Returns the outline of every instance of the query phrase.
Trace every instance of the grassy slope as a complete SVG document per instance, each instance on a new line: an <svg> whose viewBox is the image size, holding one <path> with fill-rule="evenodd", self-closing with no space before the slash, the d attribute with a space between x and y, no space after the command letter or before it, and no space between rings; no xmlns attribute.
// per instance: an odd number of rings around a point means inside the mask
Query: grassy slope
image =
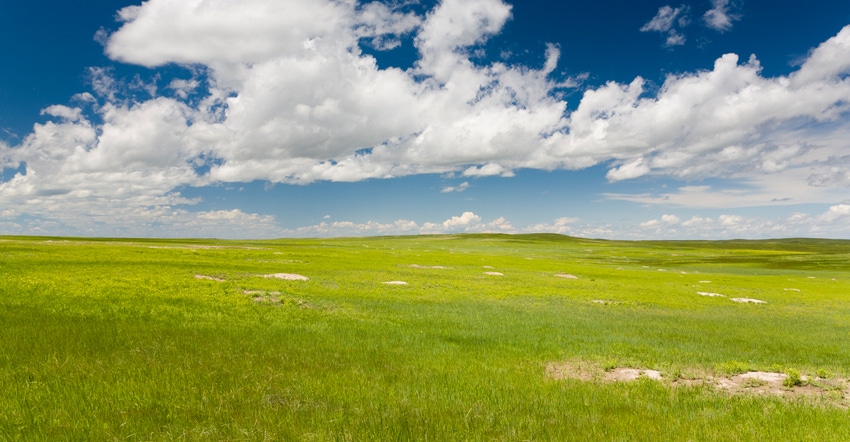
<svg viewBox="0 0 850 442"><path fill-rule="evenodd" d="M467 235L387 238L237 242L217 241L0 238L0 439L41 440L133 439L344 440L416 439L523 440L655 439L678 440L850 440L850 420L847 409L779 398L725 395L707 387L677 388L646 380L625 385L549 380L543 367L551 361L578 360L683 373L728 367L770 370L792 367L810 374L819 369L850 376L850 242L817 240L628 243L577 239L554 235ZM310 281L283 281L252 276L282 271L310 276ZM273 303L257 303L244 290L280 291ZM765 305L735 304L731 296L767 300ZM696 291L722 292L727 298L702 298ZM197 274L224 278L225 282L195 279ZM382 285L382 281L406 280L407 286ZM580 279L555 278L556 273L571 273ZM605 306L592 300L615 301ZM505 276L483 275L496 270Z"/></svg>

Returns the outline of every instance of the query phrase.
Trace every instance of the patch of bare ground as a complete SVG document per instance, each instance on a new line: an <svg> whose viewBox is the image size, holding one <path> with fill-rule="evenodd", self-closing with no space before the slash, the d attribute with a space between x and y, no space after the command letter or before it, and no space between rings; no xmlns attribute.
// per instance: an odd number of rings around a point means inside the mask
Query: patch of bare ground
<svg viewBox="0 0 850 442"><path fill-rule="evenodd" d="M427 266L420 265L416 264L414 264L409 266L409 267L419 269L446 269L447 267L439 265Z"/></svg>
<svg viewBox="0 0 850 442"><path fill-rule="evenodd" d="M556 277L558 277L566 279L578 279L578 277L574 275L570 274L566 274L560 273L562 274L555 274Z"/></svg>
<svg viewBox="0 0 850 442"><path fill-rule="evenodd" d="M484 272L485 275L494 276L504 276L503 273L497 272Z"/></svg>
<svg viewBox="0 0 850 442"><path fill-rule="evenodd" d="M295 280L306 281L310 278L297 274L285 273L274 273L276 274L256 275L268 279L275 278L273 279L291 280Z"/></svg>
<svg viewBox="0 0 850 442"><path fill-rule="evenodd" d="M218 282L223 282L227 281L225 279L211 276L199 274L197 274L193 276L197 279L206 280L210 280Z"/></svg>
<svg viewBox="0 0 850 442"><path fill-rule="evenodd" d="M732 395L758 395L782 397L789 399L808 399L820 404L834 406L845 409L850 408L850 383L847 378L835 377L824 378L800 376L799 385L788 385L788 375L782 373L754 371L727 376L717 375L707 371L696 369L690 371L686 374L666 374L661 371L643 368L623 367L604 367L598 363L586 361L549 362L545 367L545 376L557 380L576 380L584 382L611 383L629 382L644 378L657 381L672 388L708 386L721 393Z"/></svg>
<svg viewBox="0 0 850 442"><path fill-rule="evenodd" d="M383 284L388 285L408 285L408 283L404 281L385 281L387 282L383 282Z"/></svg>
<svg viewBox="0 0 850 442"><path fill-rule="evenodd" d="M742 303L765 304L766 304L766 301L756 299L748 298L730 298L730 300L735 302Z"/></svg>
<svg viewBox="0 0 850 442"><path fill-rule="evenodd" d="M603 305L617 305L621 303L622 302L611 300L603 300L597 299L595 300L591 300L592 303Z"/></svg>
<svg viewBox="0 0 850 442"><path fill-rule="evenodd" d="M307 309L312 309L317 307L301 299L287 296L282 296L281 292L277 291L247 290L243 290L243 294L251 296L252 301L256 303L295 307Z"/></svg>
<svg viewBox="0 0 850 442"><path fill-rule="evenodd" d="M231 246L209 245L175 245L171 246L163 245L150 245L146 246L142 246L152 249L171 249L194 250L211 250L228 249L251 250L269 250L268 248L244 246ZM135 244L128 244L136 246Z"/></svg>

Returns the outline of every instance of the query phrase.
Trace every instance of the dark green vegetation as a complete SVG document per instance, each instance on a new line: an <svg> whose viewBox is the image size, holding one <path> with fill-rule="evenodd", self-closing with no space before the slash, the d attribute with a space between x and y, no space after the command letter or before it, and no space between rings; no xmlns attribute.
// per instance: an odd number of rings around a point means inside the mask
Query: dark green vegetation
<svg viewBox="0 0 850 442"><path fill-rule="evenodd" d="M117 240L0 237L0 440L837 440L850 440L850 416L844 391L809 397L731 394L709 385L674 386L672 379L692 373L734 374L751 370L789 372L846 379L850 373L850 242L818 240L691 242L620 242L584 240L554 235L468 235L460 236L263 241ZM547 364L560 361L661 370L667 379L615 383L547 377ZM255 276L289 272L310 277L306 282ZM736 303L731 298L759 299L767 304ZM725 297L699 296L698 292L718 293Z"/></svg>

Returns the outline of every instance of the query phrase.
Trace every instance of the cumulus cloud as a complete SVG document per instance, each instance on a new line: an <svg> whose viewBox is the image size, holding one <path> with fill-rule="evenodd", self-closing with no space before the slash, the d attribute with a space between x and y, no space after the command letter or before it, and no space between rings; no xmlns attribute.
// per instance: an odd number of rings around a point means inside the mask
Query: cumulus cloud
<svg viewBox="0 0 850 442"><path fill-rule="evenodd" d="M576 217L561 217L550 223L541 223L532 225L525 228L522 232L529 233L556 233L570 235L577 235L578 229L575 225L581 220Z"/></svg>
<svg viewBox="0 0 850 442"><path fill-rule="evenodd" d="M427 223L423 226L423 230L427 231L442 232L448 232L460 230L467 228L472 225L480 224L481 218L472 212L465 212L459 216L454 216L451 218L438 225L433 223Z"/></svg>
<svg viewBox="0 0 850 442"><path fill-rule="evenodd" d="M501 216L490 222L483 222L482 218L473 212L467 211L460 215L454 216L441 222L427 222L420 224L412 220L400 219L393 222L386 222L370 221L363 223L357 223L350 221L322 222L316 225L284 230L283 233L289 236L311 237L322 236L349 236L382 235L427 234L498 232L499 233L513 233L518 232L510 222Z"/></svg>
<svg viewBox="0 0 850 442"><path fill-rule="evenodd" d="M49 115L54 117L58 117L66 121L74 122L79 120L82 116L82 109L78 108L71 108L67 106L61 105L53 105L46 108L41 111L41 115Z"/></svg>
<svg viewBox="0 0 850 442"><path fill-rule="evenodd" d="M834 193L846 190L850 161L840 160L850 140L850 25L814 49L796 71L787 76L765 77L754 55L742 63L736 54L722 55L710 69L669 75L659 90L650 90L640 76L629 83L612 82L586 91L572 113L558 92L565 86L550 77L561 59L557 45L546 45L543 66L511 65L475 57L512 17L512 7L501 0L443 0L423 16L378 2L314 0L199 0L187 1L152 0L120 10L121 28L104 37L106 54L115 61L156 68L175 63L201 75L169 83L163 90L113 78L110 69L91 69L92 90L73 99L78 106L53 105L43 111L52 121L38 123L18 146L0 145L3 168L25 165L25 170L0 183L0 207L26 207L27 213L54 219L93 213L172 208L195 203L179 195L180 187L259 180L274 183L305 184L320 180L353 181L428 173L458 173L465 177L513 176L517 169L578 169L600 164L609 165L608 180L623 181L653 174L684 179L730 177L749 186L746 192L723 194L740 202L766 199L766 204L841 201ZM411 68L381 67L360 46L388 49L411 39L419 56ZM642 30L669 33L687 26L688 8L665 6ZM662 195L624 195L620 198L684 200L687 191ZM714 8L733 21L728 2L714 1ZM149 94L127 94L133 87Z"/></svg>
<svg viewBox="0 0 850 442"><path fill-rule="evenodd" d="M850 218L850 205L841 204L831 206L825 213L811 214L798 212L771 219L733 214L722 214L715 217L694 215L682 222L675 214L675 222L665 222L664 217L641 223L635 229L627 225L619 226L613 237L624 239L729 239L735 238L756 239L787 237L845 237L847 223Z"/></svg>
<svg viewBox="0 0 850 442"><path fill-rule="evenodd" d="M711 0L712 8L703 15L703 20L706 26L720 32L724 32L731 29L734 21L740 20L740 15L731 12L730 0Z"/></svg>
<svg viewBox="0 0 850 442"><path fill-rule="evenodd" d="M659 32L667 35L665 46L670 47L683 45L687 38L678 30L685 27L690 23L689 14L689 7L685 5L674 8L668 5L661 6L654 17L640 28L640 32Z"/></svg>
<svg viewBox="0 0 850 442"><path fill-rule="evenodd" d="M462 192L466 190L471 186L468 182L464 182L459 185L455 187L456 186L447 186L441 189L441 193L445 193Z"/></svg>
<svg viewBox="0 0 850 442"><path fill-rule="evenodd" d="M554 233L589 238L643 240L652 239L729 239L734 238L757 239L785 237L845 237L847 223L850 219L850 204L838 204L830 207L826 212L812 214L799 212L771 219L728 213L715 216L692 215L688 218L673 214L663 214L657 218L635 224L627 223L616 224L587 222L575 217L562 217L551 222L511 228L503 231L507 233ZM495 232L500 231L491 227L494 223L479 223L477 227L490 226L485 231ZM466 231L478 231L474 227Z"/></svg>

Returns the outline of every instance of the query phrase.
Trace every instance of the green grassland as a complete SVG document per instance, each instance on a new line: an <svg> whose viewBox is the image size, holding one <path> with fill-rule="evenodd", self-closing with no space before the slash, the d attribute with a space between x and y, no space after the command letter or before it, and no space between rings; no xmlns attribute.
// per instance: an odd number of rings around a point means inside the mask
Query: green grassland
<svg viewBox="0 0 850 442"><path fill-rule="evenodd" d="M0 237L0 440L692 440L697 441L850 440L850 401L840 389L813 395L732 394L707 384L677 384L675 380L753 371L798 371L810 377L819 372L835 378L850 378L850 241L823 240L626 242L579 239L555 235L457 235L435 236L256 241L180 240L130 240ZM546 370L553 363L661 370L664 379L623 382L553 378ZM308 276L307 282L259 277L276 272ZM763 300L766 304L732 303L735 297ZM720 293L725 297L699 296L698 292Z"/></svg>

